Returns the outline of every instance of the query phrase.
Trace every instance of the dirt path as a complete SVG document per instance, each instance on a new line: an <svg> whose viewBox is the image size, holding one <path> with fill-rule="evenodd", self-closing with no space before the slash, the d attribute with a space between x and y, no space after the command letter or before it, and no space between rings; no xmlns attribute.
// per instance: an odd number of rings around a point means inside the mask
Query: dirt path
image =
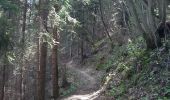
<svg viewBox="0 0 170 100"><path fill-rule="evenodd" d="M63 100L95 100L99 95L99 94L103 92L106 87L104 84L103 87L100 86L101 80L104 74L103 72L97 71L91 66L82 66L83 68L78 67L73 61L71 61L66 64L68 72L73 74L72 77L76 79L73 81L79 83L79 85L77 90L74 94L76 95L72 95L66 98L62 99ZM109 100L108 98L107 100Z"/></svg>
<svg viewBox="0 0 170 100"><path fill-rule="evenodd" d="M72 77L75 78L75 81L73 82L77 82L80 86L78 90L79 91L75 91L79 94L85 94L93 91L97 89L98 89L98 88L100 85L101 77L103 76L103 72L99 71L101 72L94 70L96 69L92 66L83 66L75 64L73 61L71 61L67 63L66 66L68 71L73 74Z"/></svg>

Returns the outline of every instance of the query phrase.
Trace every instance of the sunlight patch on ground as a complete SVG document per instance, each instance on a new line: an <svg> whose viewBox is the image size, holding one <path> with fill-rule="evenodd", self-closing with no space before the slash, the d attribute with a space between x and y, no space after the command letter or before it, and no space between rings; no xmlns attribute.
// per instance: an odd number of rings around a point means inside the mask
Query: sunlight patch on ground
<svg viewBox="0 0 170 100"><path fill-rule="evenodd" d="M92 100L96 99L103 90L103 88L95 92L83 95L74 95L65 99L62 100Z"/></svg>
<svg viewBox="0 0 170 100"><path fill-rule="evenodd" d="M62 100L93 100L100 96L100 94L102 94L105 90L107 86L107 85L114 75L116 75L116 73L110 73L106 78L106 80L104 84L99 90L92 93L87 94L83 95L74 95L69 97L65 99Z"/></svg>

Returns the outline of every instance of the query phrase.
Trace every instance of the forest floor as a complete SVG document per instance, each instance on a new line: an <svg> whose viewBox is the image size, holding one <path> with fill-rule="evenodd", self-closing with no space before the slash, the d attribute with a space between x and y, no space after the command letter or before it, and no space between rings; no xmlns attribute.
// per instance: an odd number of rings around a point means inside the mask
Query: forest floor
<svg viewBox="0 0 170 100"><path fill-rule="evenodd" d="M70 82L74 82L72 83L76 84L76 89L74 93L70 96L68 96L67 98L61 99L64 100L94 100L98 95L101 84L100 85L101 81L101 80L104 74L105 73L101 71L97 71L94 66L91 65L91 66L77 64L72 60L67 63L66 62L66 67L68 71L69 76L68 81Z"/></svg>
<svg viewBox="0 0 170 100"><path fill-rule="evenodd" d="M97 55L94 55L90 57L86 59L85 58L84 64L79 64L77 60L70 60L64 61L65 60L67 59L63 58L64 63L66 65L67 75L67 79L72 85L69 89L65 90L63 90L63 93L66 92L62 99L60 100L114 100L113 97L107 97L103 95L101 95L105 92L107 85L112 78L113 81L112 76L114 75L113 72L109 74L108 72L107 74L105 70L97 70L97 65L101 61L97 59ZM102 51L99 51L101 52L97 54L106 54ZM106 47L104 51L107 53L109 53L105 51L109 50ZM106 76L108 76L108 78L106 81ZM69 92L66 90L70 90ZM100 59L100 56L99 58Z"/></svg>
<svg viewBox="0 0 170 100"><path fill-rule="evenodd" d="M67 81L72 84L67 88L62 90L63 91L62 93L64 94L62 99L59 100L114 100L113 97L109 97L103 96L101 95L105 92L107 85L114 74L112 73L106 73L106 71L104 70L97 70L96 63L96 58L97 57L93 56L85 60L85 64L81 64L76 60L70 60L64 61L65 60L67 59L63 58L63 63L64 65L65 63L67 74ZM105 77L108 76L108 77L106 80Z"/></svg>
<svg viewBox="0 0 170 100"><path fill-rule="evenodd" d="M128 100L170 100L170 69L169 65L170 59L170 51L168 54L163 47L157 50L147 51L146 50L142 51L140 49L136 49L133 51L141 54L137 56L129 54L123 58L115 58L118 54L122 54L120 50L124 50L122 45L122 47L114 48L114 53L112 54L108 51L106 51L110 49L105 48L101 50L96 54L86 60L84 65L78 64L76 60L70 60L65 62L66 66L68 83L69 81L71 84L68 89L63 89L63 99L58 100ZM119 64L114 64L116 60Z"/></svg>

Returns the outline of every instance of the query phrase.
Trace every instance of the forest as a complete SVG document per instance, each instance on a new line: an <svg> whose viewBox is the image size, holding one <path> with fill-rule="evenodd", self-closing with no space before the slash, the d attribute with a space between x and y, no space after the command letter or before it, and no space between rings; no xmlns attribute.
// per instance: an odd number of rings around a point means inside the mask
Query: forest
<svg viewBox="0 0 170 100"><path fill-rule="evenodd" d="M0 100L170 100L170 0L0 0Z"/></svg>

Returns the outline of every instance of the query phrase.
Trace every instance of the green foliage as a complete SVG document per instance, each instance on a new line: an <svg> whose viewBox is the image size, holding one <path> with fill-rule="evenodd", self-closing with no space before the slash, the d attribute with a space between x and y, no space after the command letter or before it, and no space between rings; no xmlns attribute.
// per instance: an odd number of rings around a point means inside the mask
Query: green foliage
<svg viewBox="0 0 170 100"><path fill-rule="evenodd" d="M113 88L110 90L109 89L108 95L113 96L117 98L118 98L123 95L124 95L124 94L127 90L126 84L122 82L119 86L115 87L111 87Z"/></svg>
<svg viewBox="0 0 170 100"><path fill-rule="evenodd" d="M112 58L105 60L106 59L100 60L102 58L99 58L99 62L97 66L97 69L100 70L106 70L113 66L113 59Z"/></svg>
<svg viewBox="0 0 170 100"><path fill-rule="evenodd" d="M141 100L149 100L149 98L147 97L142 97Z"/></svg>
<svg viewBox="0 0 170 100"><path fill-rule="evenodd" d="M170 100L170 86L167 86L163 88L164 92L164 94L165 98L169 98Z"/></svg>
<svg viewBox="0 0 170 100"><path fill-rule="evenodd" d="M4 16L0 18L0 50L7 50L9 45L10 45L10 38L11 28L11 24L9 24L9 20Z"/></svg>
<svg viewBox="0 0 170 100"><path fill-rule="evenodd" d="M61 96L67 96L74 92L74 90L75 92L77 88L76 87L74 84L71 84L69 88L66 90L61 90Z"/></svg>
<svg viewBox="0 0 170 100"><path fill-rule="evenodd" d="M0 9L3 9L5 11L10 11L14 13L19 12L19 7L15 4L13 4L15 3L11 1L13 0L0 0Z"/></svg>
<svg viewBox="0 0 170 100"><path fill-rule="evenodd" d="M133 41L129 40L128 44L120 46L115 46L112 51L112 55L107 58L106 59L103 63L99 63L101 62L100 60L101 56L97 57L98 58L98 62L99 62L97 66L97 68L106 70L114 66L116 66L116 71L121 72L125 77L128 76L133 73L133 72L135 65L136 62L133 61L139 61L143 64L146 65L150 60L147 52L146 51L144 43L144 39L141 37L139 37L134 40Z"/></svg>
<svg viewBox="0 0 170 100"><path fill-rule="evenodd" d="M7 61L12 64L15 59L15 54L10 52L8 52L6 53L7 59Z"/></svg>
<svg viewBox="0 0 170 100"><path fill-rule="evenodd" d="M121 62L117 65L116 71L121 72L125 69L127 68L128 70L128 66L125 65L125 63Z"/></svg>
<svg viewBox="0 0 170 100"><path fill-rule="evenodd" d="M143 55L144 52L145 54L144 40L142 37L138 37L140 38L137 38L133 41L129 41L128 45L127 46L127 51L129 56L132 57L137 57L138 58L142 55Z"/></svg>
<svg viewBox="0 0 170 100"><path fill-rule="evenodd" d="M132 41L130 39L129 41L126 45L118 46L120 47L115 47L113 50L113 55L112 53L113 60L112 65L116 66L116 71L121 74L122 78L122 79L126 80L130 80L129 84L126 84L125 81L122 81L120 85L115 87L113 86L111 90L109 91L109 95L115 96L117 98L121 97L126 91L130 85L134 85L138 84L139 80L143 77L141 76L145 76L145 75L139 73L138 75L136 72L136 70L138 66L137 63L140 63L142 68L142 70L146 68L144 67L148 68L147 66L151 60L148 51L146 51L146 49L144 41L142 37L139 37ZM143 79L147 79L144 77L143 78ZM146 70L145 71L146 73Z"/></svg>
<svg viewBox="0 0 170 100"><path fill-rule="evenodd" d="M13 1L9 0L0 0L0 14L1 12L0 17L0 54L6 54L8 61L8 62L12 63L12 62L14 59L15 58L11 55L10 50L12 50L13 46L12 33L15 32L15 28L16 28L15 22L12 18L11 16L13 16L17 15L19 10L19 8ZM10 17L9 15L10 13L11 15Z"/></svg>

